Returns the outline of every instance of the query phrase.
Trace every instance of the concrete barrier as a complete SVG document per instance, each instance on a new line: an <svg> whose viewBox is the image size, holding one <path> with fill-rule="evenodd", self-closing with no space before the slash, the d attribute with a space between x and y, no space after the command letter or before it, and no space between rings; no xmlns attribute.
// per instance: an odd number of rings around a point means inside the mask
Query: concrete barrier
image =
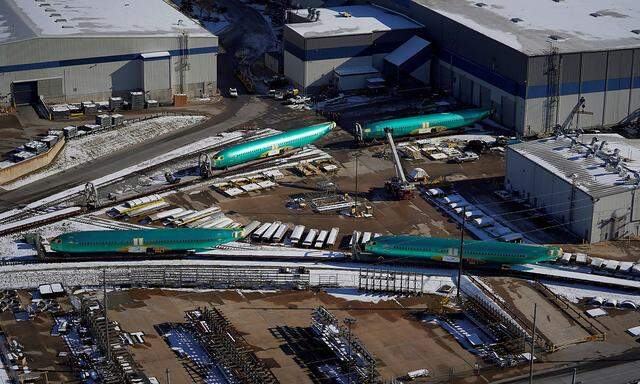
<svg viewBox="0 0 640 384"><path fill-rule="evenodd" d="M34 172L47 166L53 161L65 144L65 139L61 138L53 147L46 152L20 162L5 168L0 168L0 185L2 185Z"/></svg>

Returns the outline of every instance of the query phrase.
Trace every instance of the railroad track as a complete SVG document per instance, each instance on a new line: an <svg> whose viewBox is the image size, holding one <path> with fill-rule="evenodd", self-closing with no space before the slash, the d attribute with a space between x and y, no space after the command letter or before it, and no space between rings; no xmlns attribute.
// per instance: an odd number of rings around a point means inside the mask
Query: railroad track
<svg viewBox="0 0 640 384"><path fill-rule="evenodd" d="M207 179L197 178L180 183L161 186L145 192L133 195L124 196L119 199L110 202L110 205L115 205L130 200L175 189L194 187L200 185L205 186L215 183L215 179L234 176L244 173L249 173L260 170L259 166L269 162L276 162L294 154L300 151L290 151L280 155L257 160L223 170L214 171L210 178ZM42 214L47 213L47 209L70 201L82 195L84 190L68 195L63 198L49 202L35 209L24 210L7 218L0 220L0 224L7 224L32 217ZM73 214L57 216L47 220L38 221L6 231L0 231L0 236L23 231L28 229L53 223L63 219L82 215L82 214L98 212L102 208L85 208ZM242 142L268 136L268 132L264 132L257 135L253 135L240 142ZM296 162L316 158L319 156L312 154L295 159ZM185 156L191 156L219 147L218 146L191 153ZM103 187L117 182L119 179L114 180L97 186L98 187ZM157 165L146 169L155 169L161 165ZM228 142L220 143L221 146L230 143ZM273 164L277 167L280 164ZM170 161L176 160L175 158Z"/></svg>

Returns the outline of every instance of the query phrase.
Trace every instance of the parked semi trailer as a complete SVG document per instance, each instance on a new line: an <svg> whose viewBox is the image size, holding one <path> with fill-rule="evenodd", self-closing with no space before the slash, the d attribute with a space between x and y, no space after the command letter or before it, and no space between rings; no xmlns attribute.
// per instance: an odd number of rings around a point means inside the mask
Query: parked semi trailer
<svg viewBox="0 0 640 384"><path fill-rule="evenodd" d="M214 157L212 164L212 168L217 169L223 169L240 164L266 157L276 156L293 149L303 147L312 143L328 134L336 126L335 122L327 122L290 131L232 146L217 153Z"/></svg>
<svg viewBox="0 0 640 384"><path fill-rule="evenodd" d="M425 237L419 236L399 235L401 236L380 236L369 241L364 247L365 252L371 253L379 258L425 260L452 262L460 262L460 243L459 239ZM465 240L463 250L463 261L478 264L526 264L554 260L562 256L563 252L561 248L553 246L528 245L491 241Z"/></svg>
<svg viewBox="0 0 640 384"><path fill-rule="evenodd" d="M423 115L394 119L371 122L362 125L358 123L356 125L356 135L359 142L366 143L374 141L384 141L386 134L384 129L389 129L394 137L410 136L442 132L442 131L459 128L473 124L490 116L492 110L488 109L469 109L460 111Z"/></svg>

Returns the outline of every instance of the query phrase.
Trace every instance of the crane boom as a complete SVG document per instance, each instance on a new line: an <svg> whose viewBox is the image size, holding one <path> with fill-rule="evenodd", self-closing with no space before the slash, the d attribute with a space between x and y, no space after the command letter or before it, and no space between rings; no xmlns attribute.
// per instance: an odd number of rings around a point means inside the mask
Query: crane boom
<svg viewBox="0 0 640 384"><path fill-rule="evenodd" d="M585 105L585 97L580 97L577 102L564 121L561 125L559 124L555 126L556 133L566 133L573 120L574 116L577 114L582 114L593 115L593 112L584 111Z"/></svg>
<svg viewBox="0 0 640 384"><path fill-rule="evenodd" d="M397 150L392 136L392 131L387 128L385 132L390 145L393 157L396 170L396 175L403 183L407 183Z"/></svg>
<svg viewBox="0 0 640 384"><path fill-rule="evenodd" d="M409 183L406 179L400 159L392 135L392 130L389 128L385 128L385 132L391 148L396 172L396 176L387 181L385 185L388 191L397 198L403 200L407 200L412 198L416 189L415 185Z"/></svg>

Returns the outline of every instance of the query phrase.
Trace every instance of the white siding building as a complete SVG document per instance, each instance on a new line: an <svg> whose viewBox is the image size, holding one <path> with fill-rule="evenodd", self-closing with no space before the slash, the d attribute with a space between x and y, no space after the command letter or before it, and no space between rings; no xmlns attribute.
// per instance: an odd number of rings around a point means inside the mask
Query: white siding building
<svg viewBox="0 0 640 384"><path fill-rule="evenodd" d="M384 66L384 58L423 29L422 25L405 16L380 7L365 5L318 9L319 17L315 19L304 10L289 13L289 23L284 26L284 75L296 85L309 93L323 86L332 84L335 79L335 70L353 73L367 71L374 77L380 76L374 70L382 71Z"/></svg>
<svg viewBox="0 0 640 384"><path fill-rule="evenodd" d="M106 100L111 95L124 95L133 90L145 91L147 99L169 101L174 93L186 93L191 96L209 95L216 92L216 57L218 50L218 38L163 0L115 0L103 1L81 0L0 0L0 103L28 104L42 95L47 103Z"/></svg>
<svg viewBox="0 0 640 384"><path fill-rule="evenodd" d="M580 238L592 243L640 234L640 158L640 141L627 139L621 136L613 135L577 135L547 138L509 146L506 153L506 170L505 187L525 200L533 207L542 209Z"/></svg>

